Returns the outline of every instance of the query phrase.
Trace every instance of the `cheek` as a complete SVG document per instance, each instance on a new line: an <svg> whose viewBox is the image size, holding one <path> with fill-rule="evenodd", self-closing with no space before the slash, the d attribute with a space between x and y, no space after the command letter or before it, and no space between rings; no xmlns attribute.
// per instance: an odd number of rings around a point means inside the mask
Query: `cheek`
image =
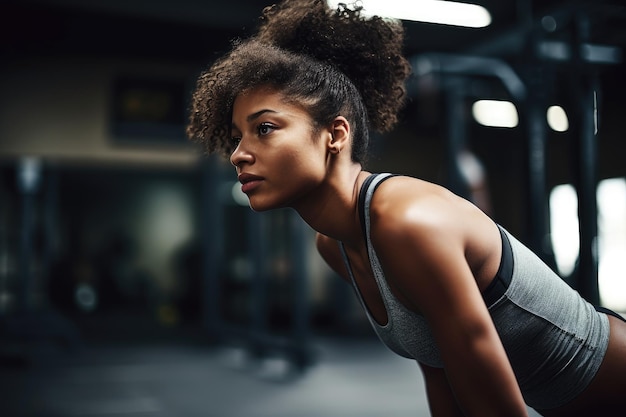
<svg viewBox="0 0 626 417"><path fill-rule="evenodd" d="M315 149L311 148L305 152L299 152L296 154L290 155L289 160L286 164L291 166L294 174L297 172L304 176L310 177L321 178L325 176L326 168L326 156Z"/></svg>
<svg viewBox="0 0 626 417"><path fill-rule="evenodd" d="M311 173L315 172L319 173L325 170L326 162L326 157L324 145L321 146L312 139L310 141L304 142L301 146L284 148L277 157L280 161L280 169L287 174L294 175L307 172Z"/></svg>
<svg viewBox="0 0 626 417"><path fill-rule="evenodd" d="M301 153L302 152L285 152L280 158L275 166L275 168L280 175L282 181L289 183L300 182L304 181L307 182L314 181L322 175L324 171L324 164L319 161L314 155Z"/></svg>
<svg viewBox="0 0 626 417"><path fill-rule="evenodd" d="M291 152L286 152L281 155L281 161L276 165L277 173L276 183L279 194L288 201L292 201L301 197L317 187L323 182L326 177L326 170L324 160L315 153L310 151L304 152L298 150Z"/></svg>

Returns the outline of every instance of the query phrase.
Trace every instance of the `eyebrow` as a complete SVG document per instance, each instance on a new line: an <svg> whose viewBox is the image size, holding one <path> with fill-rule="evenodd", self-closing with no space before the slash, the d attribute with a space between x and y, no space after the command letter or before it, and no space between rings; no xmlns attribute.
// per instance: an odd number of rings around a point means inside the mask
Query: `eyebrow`
<svg viewBox="0 0 626 417"><path fill-rule="evenodd" d="M258 111L247 116L246 120L249 122L250 122L256 119L265 113L279 113L275 111L268 109L264 109L259 111Z"/></svg>
<svg viewBox="0 0 626 417"><path fill-rule="evenodd" d="M268 109L264 109L258 111L251 114L246 117L246 122L250 123L252 121L257 119L266 113L278 113L277 111ZM231 131L233 128L238 129L239 129L235 123L236 122L231 122L230 127Z"/></svg>
<svg viewBox="0 0 626 417"><path fill-rule="evenodd" d="M249 122L253 121L258 118L262 115L266 113L272 113L276 114L279 112L269 109L263 109L261 110L251 114L246 117L246 121ZM231 122L231 131L233 127L237 129L239 129L238 128L234 122Z"/></svg>

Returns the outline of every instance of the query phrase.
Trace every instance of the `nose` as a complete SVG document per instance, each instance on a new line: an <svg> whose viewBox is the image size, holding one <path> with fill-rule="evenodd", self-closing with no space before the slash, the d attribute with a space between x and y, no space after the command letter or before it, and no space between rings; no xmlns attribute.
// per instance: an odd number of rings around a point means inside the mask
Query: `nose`
<svg viewBox="0 0 626 417"><path fill-rule="evenodd" d="M233 166L238 167L243 163L251 163L255 160L252 154L244 145L244 141L240 140L237 146L231 154L230 161Z"/></svg>

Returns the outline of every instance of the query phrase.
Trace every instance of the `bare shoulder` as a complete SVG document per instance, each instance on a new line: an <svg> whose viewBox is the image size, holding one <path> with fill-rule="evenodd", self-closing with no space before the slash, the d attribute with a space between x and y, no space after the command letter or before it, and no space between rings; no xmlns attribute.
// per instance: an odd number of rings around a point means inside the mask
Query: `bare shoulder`
<svg viewBox="0 0 626 417"><path fill-rule="evenodd" d="M396 177L388 180L381 184L374 195L370 209L372 233L381 237L400 237L409 233L414 237L429 237L433 231L443 232L447 231L451 232L463 224L460 217L473 211L470 204L443 187L423 180L409 177Z"/></svg>
<svg viewBox="0 0 626 417"><path fill-rule="evenodd" d="M372 242L381 259L385 259L387 264L399 264L405 262L420 263L422 270L430 270L431 276L436 263L441 275L445 266L453 274L453 266L457 274L463 267L469 267L471 274L481 283L494 275L500 260L501 242L499 232L493 220L471 203L439 185L408 177L396 177L382 183L374 195L370 209ZM410 259L400 259L404 256ZM408 278L406 272L403 277Z"/></svg>

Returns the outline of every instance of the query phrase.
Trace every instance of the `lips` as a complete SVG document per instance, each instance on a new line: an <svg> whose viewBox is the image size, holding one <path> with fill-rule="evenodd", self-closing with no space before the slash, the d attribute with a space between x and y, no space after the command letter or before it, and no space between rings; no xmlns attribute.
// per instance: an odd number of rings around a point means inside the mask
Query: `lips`
<svg viewBox="0 0 626 417"><path fill-rule="evenodd" d="M242 185L241 189L243 193L248 193L252 191L259 186L263 179L262 177L247 173L242 173L237 176L239 181Z"/></svg>

